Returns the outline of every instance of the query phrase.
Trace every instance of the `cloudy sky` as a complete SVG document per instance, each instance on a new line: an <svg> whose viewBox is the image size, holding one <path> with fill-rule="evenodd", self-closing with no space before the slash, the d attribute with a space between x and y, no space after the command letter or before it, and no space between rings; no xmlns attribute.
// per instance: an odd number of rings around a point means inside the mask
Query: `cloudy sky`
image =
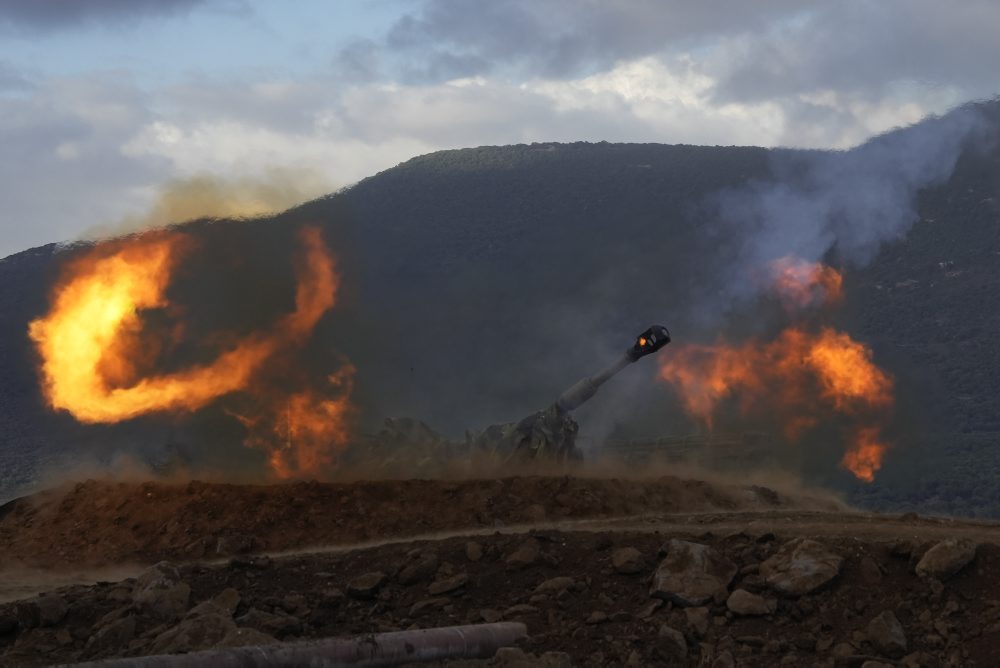
<svg viewBox="0 0 1000 668"><path fill-rule="evenodd" d="M72 239L149 210L166 185L194 177L233 180L294 180L308 195L339 188L419 154L443 148L539 141L614 141L847 148L877 133L969 101L997 95L996 66L1000 61L1000 4L993 0L843 0L838 2L713 0L336 0L0 0L0 257L41 243Z"/></svg>

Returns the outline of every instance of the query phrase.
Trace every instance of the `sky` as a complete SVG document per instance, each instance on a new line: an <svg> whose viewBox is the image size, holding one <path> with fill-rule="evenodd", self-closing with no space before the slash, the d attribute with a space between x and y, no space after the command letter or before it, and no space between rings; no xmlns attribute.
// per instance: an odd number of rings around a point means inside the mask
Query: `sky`
<svg viewBox="0 0 1000 668"><path fill-rule="evenodd" d="M0 258L43 243L73 240L143 217L172 185L195 180L299 184L301 199L333 191L415 156L441 149L550 141L594 141L849 148L877 134L998 93L1000 3L993 0L841 0L837 2L798 0L489 0L0 0Z"/></svg>

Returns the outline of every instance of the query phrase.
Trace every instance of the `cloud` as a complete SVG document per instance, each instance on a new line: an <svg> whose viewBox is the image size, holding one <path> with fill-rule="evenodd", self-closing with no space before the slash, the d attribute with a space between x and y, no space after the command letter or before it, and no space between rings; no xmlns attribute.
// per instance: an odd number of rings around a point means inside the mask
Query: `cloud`
<svg viewBox="0 0 1000 668"><path fill-rule="evenodd" d="M10 91L19 91L27 89L31 87L31 83L27 77L16 69L8 64L0 61L0 94Z"/></svg>
<svg viewBox="0 0 1000 668"><path fill-rule="evenodd" d="M46 241L72 238L78 232L149 209L165 181L215 173L231 178L262 178L270 168L311 170L334 190L422 153L466 146L554 141L611 141L847 148L891 128L908 125L974 97L991 97L995 80L989 67L1000 55L987 29L1000 19L1000 5L977 0L944 10L926 0L805 4L791 0L753 3L731 0L709 3L642 0L500 0L488 3L422 0L380 35L359 36L333 52L332 72L309 75L219 74L210 69L174 76L166 87L109 74L85 74L74 80L28 76L0 63L0 197L6 202L1 254ZM174 0L153 11L147 3L77 3L58 21L89 21L120 12L184 11L213 0ZM0 7L0 22L25 12L47 12L64 4L13 2Z"/></svg>
<svg viewBox="0 0 1000 668"><path fill-rule="evenodd" d="M766 104L779 107L788 130L785 143L843 147L885 127L886 112L909 124L929 112L941 112L964 101L991 97L997 93L993 64L1000 60L1000 40L995 39L993 26L1000 24L1000 5L990 0L971 0L956 8L927 0L889 0L877 3L859 0L834 3L775 1L766 3L623 0L614 3L585 0L500 0L483 5L451 0L425 0L395 22L384 37L380 68L402 82L425 83L480 76L521 82L537 79L572 81L608 73L627 63L658 61L672 70L678 58L688 58L712 84L707 101L713 109Z"/></svg>
<svg viewBox="0 0 1000 668"><path fill-rule="evenodd" d="M424 0L417 11L406 14L392 26L385 41L388 48L407 54L419 53L421 66L409 71L432 79L487 74L504 67L512 67L530 75L548 78L574 78L605 69L620 60L629 60L670 51L677 52L695 46L705 38L756 31L776 20L793 18L809 6L792 0L775 0L765 3L748 3L735 0L707 3L692 3L681 0L621 0L612 3L599 0L498 0L487 3L469 3L458 0Z"/></svg>
<svg viewBox="0 0 1000 668"><path fill-rule="evenodd" d="M792 24L773 24L763 35L745 34L723 46L720 56L718 98L743 101L836 91L838 95L861 94L868 98L910 87L924 88L925 93L938 94L941 89L960 90L962 98L986 97L996 93L995 63L1000 61L1000 40L996 39L994 27L1000 22L1000 5L990 0L973 0L952 6L926 0L872 2L850 0L822 5Z"/></svg>
<svg viewBox="0 0 1000 668"><path fill-rule="evenodd" d="M153 16L165 16L179 13L207 3L211 0L77 0L4 0L0 5L0 24L23 29L38 30L48 30L61 29L89 23L109 24L122 23Z"/></svg>
<svg viewBox="0 0 1000 668"><path fill-rule="evenodd" d="M121 153L120 147L137 129L155 117L146 105L147 101L128 79L95 76L73 79L55 79L37 82L32 89L9 95L0 95L0 144L3 148L0 164L0 199L4 204L0 217L0 251L2 255L45 242L72 239L88 224L98 219L112 220L145 201L144 188L167 177L169 165L162 160L135 160Z"/></svg>

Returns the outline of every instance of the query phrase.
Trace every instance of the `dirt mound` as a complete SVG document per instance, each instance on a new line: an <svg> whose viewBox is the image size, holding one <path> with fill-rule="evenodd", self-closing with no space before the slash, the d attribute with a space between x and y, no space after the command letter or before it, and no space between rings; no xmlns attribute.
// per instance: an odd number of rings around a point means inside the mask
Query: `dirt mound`
<svg viewBox="0 0 1000 668"><path fill-rule="evenodd" d="M487 528L578 519L635 516L650 514L789 508L835 509L837 505L829 500L788 495L765 487L726 485L667 477L648 480L597 479L568 477L517 477L494 480L439 481L425 480L336 483L304 482L267 486L204 483L196 481L184 484L87 482L61 487L16 500L0 507L0 551L9 570L17 565L52 569L154 562L164 559L185 561L264 551L285 551L310 547L376 541L472 528Z"/></svg>
<svg viewBox="0 0 1000 668"><path fill-rule="evenodd" d="M789 530L686 533L535 531L520 535L497 534L387 545L360 550L282 557L238 557L217 566L158 564L136 578L61 589L27 601L0 605L0 663L13 666L189 651L197 649L507 620L526 623L530 635L523 649L534 654L566 652L564 665L591 666L703 665L724 666L816 665L993 666L1000 640L1000 546L950 541L860 539L852 535L802 539L796 526ZM692 549L709 555L719 579L713 592L697 572L700 562L675 558ZM918 575L929 562L950 564L940 579Z"/></svg>

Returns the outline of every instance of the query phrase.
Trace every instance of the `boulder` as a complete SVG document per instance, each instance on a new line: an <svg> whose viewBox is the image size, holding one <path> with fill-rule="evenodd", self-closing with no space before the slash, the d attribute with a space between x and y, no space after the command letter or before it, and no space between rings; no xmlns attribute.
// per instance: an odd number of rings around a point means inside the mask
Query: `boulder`
<svg viewBox="0 0 1000 668"><path fill-rule="evenodd" d="M709 609L706 607L695 607L693 608L686 608L684 611L688 625L697 636L702 637L706 635L709 627L710 619Z"/></svg>
<svg viewBox="0 0 1000 668"><path fill-rule="evenodd" d="M800 538L787 542L771 557L761 564L760 573L769 587L778 592L792 596L799 596L813 591L828 583L839 574L843 561L841 557L828 549L825 545L811 539Z"/></svg>
<svg viewBox="0 0 1000 668"><path fill-rule="evenodd" d="M450 599L446 597L436 597L434 598L424 599L413 604L409 611L409 617L416 617L422 614L426 611L442 608L450 603Z"/></svg>
<svg viewBox="0 0 1000 668"><path fill-rule="evenodd" d="M228 588L217 596L201 603L190 610L187 614L188 617L192 617L205 614L220 614L232 617L241 600L240 594L236 589Z"/></svg>
<svg viewBox="0 0 1000 668"><path fill-rule="evenodd" d="M471 541L466 543L465 550L466 556L469 561L477 562L483 557L483 551L482 546L477 542Z"/></svg>
<svg viewBox="0 0 1000 668"><path fill-rule="evenodd" d="M272 636L253 628L237 628L228 632L223 639L215 645L216 648L237 647L274 644L278 641Z"/></svg>
<svg viewBox="0 0 1000 668"><path fill-rule="evenodd" d="M878 650L880 654L894 658L900 658L906 653L907 641L902 626L893 612L887 610L875 617L868 625L866 630L867 640Z"/></svg>
<svg viewBox="0 0 1000 668"><path fill-rule="evenodd" d="M573 587L575 582L572 577L558 576L544 581L535 588L534 593L538 594L543 593L556 593Z"/></svg>
<svg viewBox="0 0 1000 668"><path fill-rule="evenodd" d="M975 558L978 545L972 541L964 539L949 539L936 544L927 551L917 564L915 569L917 574L922 577L929 577L943 581L955 575Z"/></svg>
<svg viewBox="0 0 1000 668"><path fill-rule="evenodd" d="M273 636L297 634L301 631L301 622L296 618L283 613L269 613L256 608L252 608L235 620L236 624L241 627L250 627Z"/></svg>
<svg viewBox="0 0 1000 668"><path fill-rule="evenodd" d="M735 662L733 655L729 650L723 650L715 655L710 668L734 668Z"/></svg>
<svg viewBox="0 0 1000 668"><path fill-rule="evenodd" d="M710 601L720 592L724 593L738 570L736 565L719 554L709 546L676 539L669 541L666 559L661 562L654 575L650 595L672 601L679 606L700 606Z"/></svg>
<svg viewBox="0 0 1000 668"><path fill-rule="evenodd" d="M171 628L164 631L155 637L149 648L150 654L174 654L191 652L210 648L219 643L231 633L236 630L236 626L229 616L221 614L206 614L195 617L187 618Z"/></svg>
<svg viewBox="0 0 1000 668"><path fill-rule="evenodd" d="M139 575L133 588L132 598L135 605L152 616L165 620L172 620L180 617L188 610L190 595L190 587L182 581L177 567L163 560Z"/></svg>
<svg viewBox="0 0 1000 668"><path fill-rule="evenodd" d="M432 596L436 596L453 592L465 586L468 582L468 575L465 573L460 573L451 577L436 581L428 587L428 593Z"/></svg>
<svg viewBox="0 0 1000 668"><path fill-rule="evenodd" d="M615 571L621 574L635 574L640 572L643 568L643 559L642 555L637 549L630 547L624 547L614 551L612 555L612 564Z"/></svg>
<svg viewBox="0 0 1000 668"><path fill-rule="evenodd" d="M658 632L659 641L656 645L668 656L686 656L688 649L687 643L683 633L666 625L660 625Z"/></svg>
<svg viewBox="0 0 1000 668"><path fill-rule="evenodd" d="M522 543L511 553L505 559L505 563L511 568L517 569L524 568L533 564L538 561L541 555L541 549L537 539L531 538Z"/></svg>
<svg viewBox="0 0 1000 668"><path fill-rule="evenodd" d="M122 616L105 623L98 623L87 642L87 648L101 652L111 649L122 648L127 648L130 641L134 638L136 629L136 621L133 615Z"/></svg>
<svg viewBox="0 0 1000 668"><path fill-rule="evenodd" d="M54 594L44 594L33 598L22 601L18 601L15 605L15 611L17 622L21 629L26 629L52 626L59 623L67 614L69 607L66 601L61 596Z"/></svg>
<svg viewBox="0 0 1000 668"><path fill-rule="evenodd" d="M414 558L402 567L397 577L397 581L401 584L406 586L417 583L424 580L430 579L437 571L439 564L439 558L437 552L430 550L421 550Z"/></svg>
<svg viewBox="0 0 1000 668"><path fill-rule="evenodd" d="M501 612L497 610L493 609L481 609L479 614L483 621L487 623L494 623L501 620L503 616Z"/></svg>
<svg viewBox="0 0 1000 668"><path fill-rule="evenodd" d="M381 572L370 572L357 577L349 582L347 586L347 595L356 599L371 599L375 597L379 589L383 586L387 579L386 573Z"/></svg>
<svg viewBox="0 0 1000 668"><path fill-rule="evenodd" d="M755 616L771 614L775 612L777 605L775 600L765 598L742 589L736 589L729 597L726 603L727 608L735 614L747 616Z"/></svg>
<svg viewBox="0 0 1000 668"><path fill-rule="evenodd" d="M247 554L253 551L261 543L253 536L238 534L240 535L234 535L219 537L216 542L215 553L221 556L226 556L240 554Z"/></svg>

